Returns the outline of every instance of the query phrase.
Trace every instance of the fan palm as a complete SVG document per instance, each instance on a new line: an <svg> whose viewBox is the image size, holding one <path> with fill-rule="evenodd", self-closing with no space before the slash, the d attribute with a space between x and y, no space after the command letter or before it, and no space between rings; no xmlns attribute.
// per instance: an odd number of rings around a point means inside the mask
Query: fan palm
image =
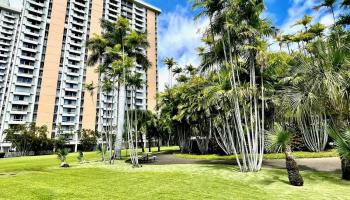
<svg viewBox="0 0 350 200"><path fill-rule="evenodd" d="M336 142L337 147L341 160L342 174L342 178L346 180L350 180L350 130L345 130L343 134L341 134L337 131L334 129L332 129L329 131L331 136Z"/></svg>
<svg viewBox="0 0 350 200"><path fill-rule="evenodd" d="M274 125L274 129L268 133L267 140L267 144L270 149L271 150L278 151L282 150L284 152L286 161L286 167L290 184L294 186L303 186L304 181L302 177L299 172L298 166L292 155L292 146L291 148L292 135L289 131L285 130L280 124L276 123Z"/></svg>

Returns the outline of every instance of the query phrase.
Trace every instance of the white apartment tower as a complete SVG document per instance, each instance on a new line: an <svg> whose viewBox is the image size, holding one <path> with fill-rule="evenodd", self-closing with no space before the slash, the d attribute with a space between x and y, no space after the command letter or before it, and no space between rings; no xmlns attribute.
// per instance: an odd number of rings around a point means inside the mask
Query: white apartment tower
<svg viewBox="0 0 350 200"><path fill-rule="evenodd" d="M0 104L1 108L0 123L0 143L4 144L4 138L3 131L13 125L30 123L34 122L38 125L46 125L49 130L49 137L54 136L58 133L71 133L80 129L97 129L97 120L101 118L105 121L111 120L107 113L111 98L110 94L97 95L96 91L93 97L84 91L84 83L97 83L98 79L93 67L88 67L86 63L88 52L85 46L87 39L95 33L101 33L100 22L102 18L115 22L119 16L123 16L129 20L133 29L142 32L147 31L150 47L144 51L153 65L147 71L143 71L136 63L135 70L143 74L143 78L146 83L143 88L135 92L136 99L134 107L151 110L155 108L157 87L157 18L160 10L140 0L23 0L23 6L21 11L11 8L7 0L0 0L0 90ZM127 106L130 106L130 92L128 92ZM99 109L103 109L102 116L98 117ZM99 101L103 102L101 108L98 107Z"/></svg>

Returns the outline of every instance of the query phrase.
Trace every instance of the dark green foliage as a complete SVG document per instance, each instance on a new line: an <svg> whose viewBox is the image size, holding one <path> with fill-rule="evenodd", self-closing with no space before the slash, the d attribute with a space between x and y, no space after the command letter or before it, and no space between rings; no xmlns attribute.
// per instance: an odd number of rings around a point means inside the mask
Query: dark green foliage
<svg viewBox="0 0 350 200"><path fill-rule="evenodd" d="M88 130L84 129L80 131L79 130L78 134L80 138L80 150L83 151L92 151L96 148L97 144L97 140L98 136L96 132L92 130Z"/></svg>
<svg viewBox="0 0 350 200"><path fill-rule="evenodd" d="M38 127L33 123L32 124L26 125L18 125L8 129L4 131L6 135L6 136L5 140L11 142L13 147L16 148L17 151L22 153L22 155L27 155L30 151L34 151L35 154L40 154L38 153L50 151L53 149L53 142L52 140L47 138L47 128L46 126Z"/></svg>

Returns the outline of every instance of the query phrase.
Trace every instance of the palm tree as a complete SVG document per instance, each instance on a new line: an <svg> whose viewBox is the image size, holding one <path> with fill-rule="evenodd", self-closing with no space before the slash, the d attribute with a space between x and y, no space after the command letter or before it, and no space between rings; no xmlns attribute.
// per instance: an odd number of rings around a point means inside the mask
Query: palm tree
<svg viewBox="0 0 350 200"><path fill-rule="evenodd" d="M100 98L104 95L111 95L113 100L110 113L117 122L115 127L113 120L111 120L110 124L106 131L110 134L116 132L115 153L117 159L121 157L121 150L124 125L124 112L118 112L125 110L126 93L125 80L126 74L129 68L137 63L143 69L145 70L151 65L143 50L147 48L148 44L146 34L132 31L130 27L129 22L126 18L120 17L116 22L112 22L105 20L101 20L101 26L104 31L101 35L96 35L87 43L89 50L93 52L89 57L90 64L95 64L99 62L101 66L99 70L99 92ZM102 109L99 109L99 124L102 122ZM117 92L117 102L115 103L114 100L115 92ZM117 112L116 112L113 104L117 104ZM111 153L112 145L110 141L109 149ZM100 125L99 130L105 129ZM105 88L105 93L102 91L103 86ZM110 136L105 138L111 138L111 135ZM104 86L101 84L108 84Z"/></svg>
<svg viewBox="0 0 350 200"><path fill-rule="evenodd" d="M350 25L350 15L348 14L342 14L341 13L340 18L337 22L337 24L344 26ZM350 7L350 0L343 0L342 4L341 2L341 7L345 9L349 9Z"/></svg>
<svg viewBox="0 0 350 200"><path fill-rule="evenodd" d="M67 163L66 162L67 157L69 153L69 149L65 148L61 149L57 149L56 153L57 155L57 159L61 161L61 165L60 166L65 168L69 167L69 164Z"/></svg>
<svg viewBox="0 0 350 200"><path fill-rule="evenodd" d="M165 58L163 61L164 64L168 66L167 67L169 71L169 86L172 87L172 81L173 77L172 72L173 67L177 65L177 62L173 59L175 58Z"/></svg>
<svg viewBox="0 0 350 200"><path fill-rule="evenodd" d="M319 23L315 23L317 24L312 25L309 30L308 32L312 33L319 37L322 37L323 33L326 28L323 24Z"/></svg>
<svg viewBox="0 0 350 200"><path fill-rule="evenodd" d="M291 148L292 135L289 131L285 130L280 124L276 123L275 122L274 128L268 135L268 145L271 150L279 151L281 150L284 152L286 161L286 167L290 184L294 186L303 186L304 181L302 177L299 172L298 166L292 155L292 146Z"/></svg>
<svg viewBox="0 0 350 200"><path fill-rule="evenodd" d="M312 21L312 17L305 14L303 18L297 21L294 25L300 25L304 26L306 32L308 30L308 26Z"/></svg>
<svg viewBox="0 0 350 200"><path fill-rule="evenodd" d="M323 7L329 8L331 12L333 17L334 23L336 22L334 8L334 6L337 1L338 0L322 0L320 4L314 7L315 10L318 10Z"/></svg>
<svg viewBox="0 0 350 200"><path fill-rule="evenodd" d="M93 82L89 83L91 84L85 84L84 86L85 90L87 90L90 94L92 97L94 92L95 87Z"/></svg>
<svg viewBox="0 0 350 200"><path fill-rule="evenodd" d="M197 72L197 69L191 64L189 64L185 66L186 71L187 71L190 76L194 76Z"/></svg>
<svg viewBox="0 0 350 200"><path fill-rule="evenodd" d="M342 174L342 178L345 180L350 180L350 130L345 130L343 134L341 134L337 131L334 129L329 130L331 137L335 140L339 155L340 155L341 160Z"/></svg>
<svg viewBox="0 0 350 200"><path fill-rule="evenodd" d="M129 72L126 78L126 80L127 86L131 88L130 95L131 93L130 102L130 110L128 107L127 112L127 117L126 119L128 138L129 149L131 149L130 156L131 161L134 167L138 167L140 166L138 160L138 141L139 123L142 119L138 119L138 107L135 106L136 90L142 87L144 82L142 78L142 74L135 72L131 74Z"/></svg>
<svg viewBox="0 0 350 200"><path fill-rule="evenodd" d="M203 58L204 61L210 60L210 62L202 63L201 69L207 69L206 73L225 71L229 78L224 79L219 76L219 82L228 83L223 85L229 85L228 93L231 97L225 98L225 102L226 114L222 114L221 119L227 126L221 127L226 134L219 137L224 141L228 152L236 154L240 153L243 159L237 161L242 172L253 171L257 171L261 169L263 151L264 147L264 106L264 95L263 78L257 74L262 73L264 62L264 58L266 48L265 44L264 37L273 35L275 30L266 19L261 18L261 14L264 9L264 3L260 0L237 0L235 1L222 1L223 8L214 12L213 22L206 32L206 35L210 35L215 38L215 42L204 56L209 55L209 58ZM224 138L235 138L235 140L227 140ZM208 68L208 66L215 66L216 69ZM261 59L263 62L256 62Z"/></svg>

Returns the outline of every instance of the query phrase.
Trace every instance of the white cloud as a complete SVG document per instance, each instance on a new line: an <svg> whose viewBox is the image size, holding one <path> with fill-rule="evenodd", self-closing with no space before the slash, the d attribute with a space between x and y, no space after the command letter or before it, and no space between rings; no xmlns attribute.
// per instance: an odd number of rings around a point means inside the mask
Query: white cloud
<svg viewBox="0 0 350 200"><path fill-rule="evenodd" d="M305 27L299 26L295 26L296 21L302 18L306 14L312 17L313 17L312 25L313 23L319 22L323 24L327 27L329 27L334 24L334 21L332 15L330 13L328 8L321 8L321 9L316 11L316 10L312 9L321 2L318 0L290 0L292 1L291 6L288 10L288 16L281 26L279 28L281 33L284 34L290 34L292 35L302 30ZM269 43L271 44L271 49L274 50L279 50L279 46L275 43L273 44ZM335 14L337 16L339 15L341 11L336 9ZM292 48L290 49L297 48L297 45L295 45L290 47ZM269 40L270 42L274 42L275 41ZM286 47L284 47L284 50L286 50ZM327 30L326 33L328 32Z"/></svg>
<svg viewBox="0 0 350 200"><path fill-rule="evenodd" d="M201 31L208 25L208 20L204 19L198 21L194 21L192 16L190 12L191 7L185 7L177 6L175 10L171 12L162 14L159 18L159 38L158 42L159 46L158 50L159 58L159 91L163 91L166 85L169 81L169 73L167 69L162 62L163 59L167 57L173 57L179 64L181 66L188 64L198 65L200 61L196 51L197 47L201 46Z"/></svg>

